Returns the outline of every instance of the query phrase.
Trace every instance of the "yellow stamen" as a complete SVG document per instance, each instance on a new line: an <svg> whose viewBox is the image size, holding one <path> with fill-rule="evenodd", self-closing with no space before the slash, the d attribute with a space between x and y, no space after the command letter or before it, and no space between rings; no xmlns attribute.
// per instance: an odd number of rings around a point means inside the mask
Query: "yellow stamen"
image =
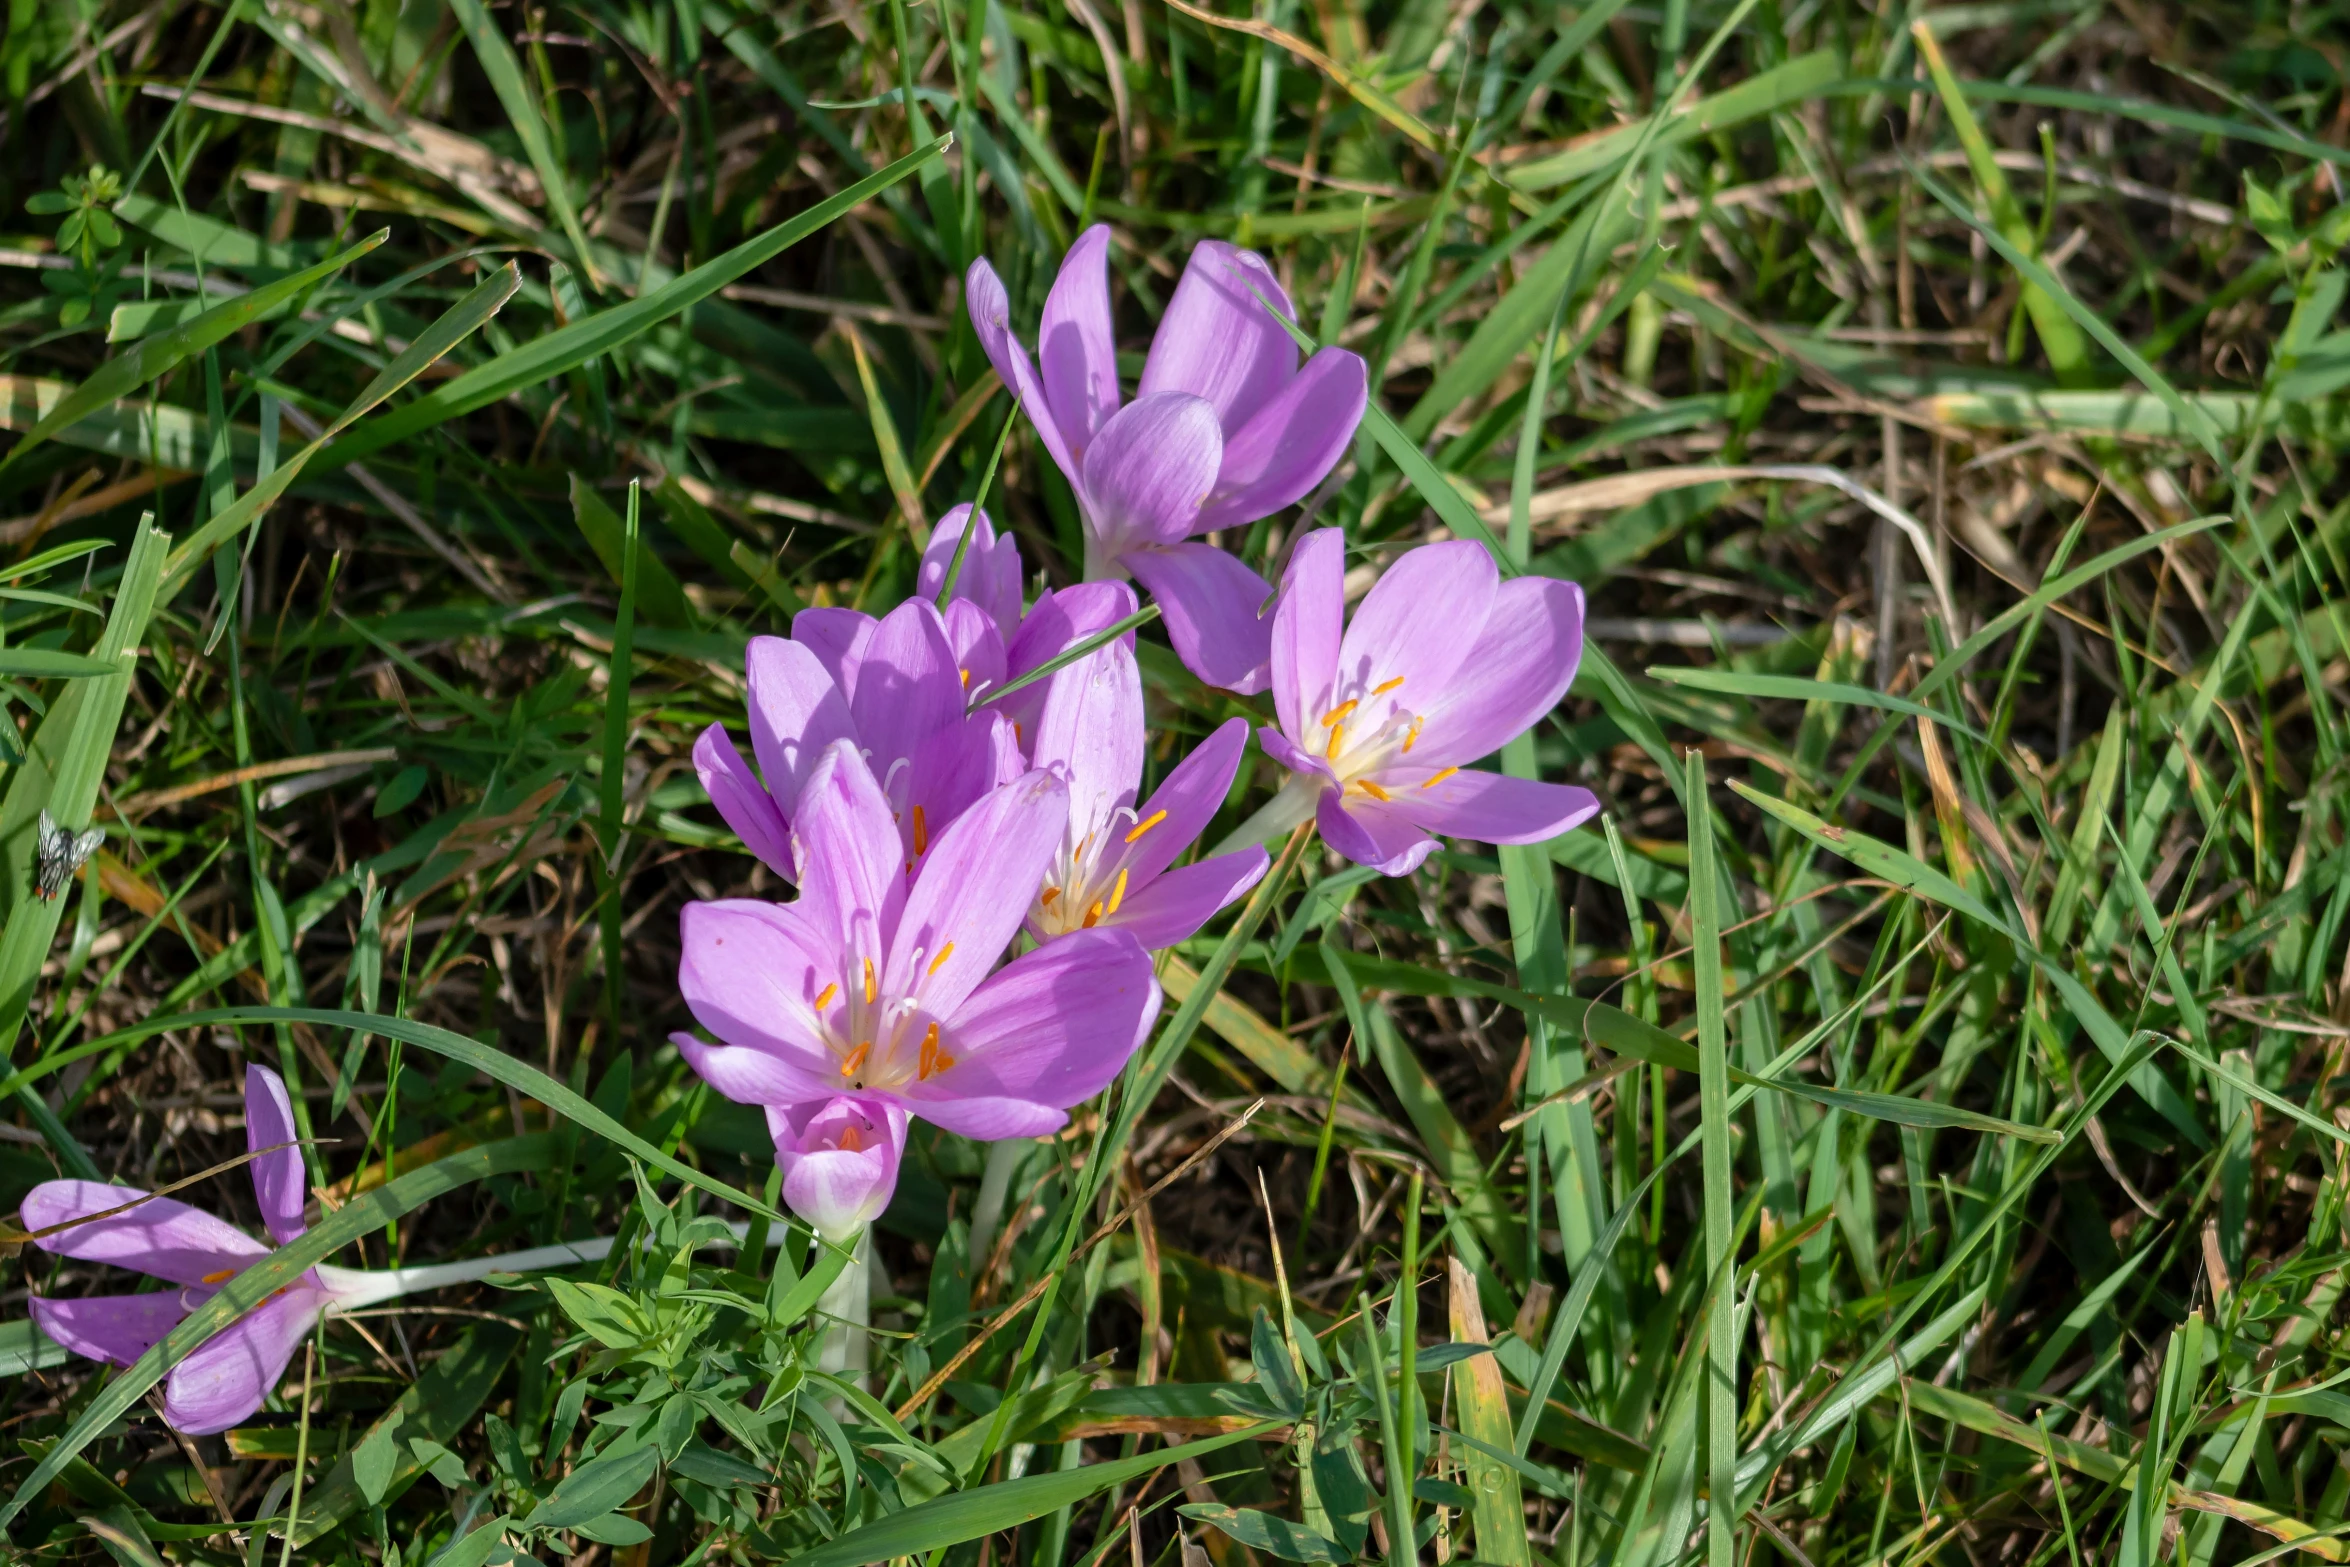
<svg viewBox="0 0 2350 1567"><path fill-rule="evenodd" d="M1164 808L1155 812L1148 818L1139 822L1125 835L1124 842L1130 844L1136 842L1155 826L1165 819L1168 813Z"/></svg>
<svg viewBox="0 0 2350 1567"><path fill-rule="evenodd" d="M862 1067L870 1053L870 1042L859 1043L843 1062L840 1068L840 1074L845 1078L853 1077Z"/></svg>
<svg viewBox="0 0 2350 1567"><path fill-rule="evenodd" d="M1080 840L1072 860L1079 862L1083 860L1090 842L1090 832Z"/></svg>
<svg viewBox="0 0 2350 1567"><path fill-rule="evenodd" d="M1350 699L1324 714L1319 721L1323 727L1332 727L1338 725L1359 706L1359 699Z"/></svg>
<svg viewBox="0 0 2350 1567"><path fill-rule="evenodd" d="M839 1147L842 1151L858 1152L862 1150L863 1142L861 1129L852 1124L844 1128L840 1136Z"/></svg>
<svg viewBox="0 0 2350 1567"><path fill-rule="evenodd" d="M238 1270L232 1269L225 1269L204 1275L200 1282L205 1285L217 1284L228 1280L234 1277Z"/></svg>
<svg viewBox="0 0 2350 1567"><path fill-rule="evenodd" d="M869 957L863 960L863 991L866 1004L871 1005L877 1001L877 989L874 965Z"/></svg>
<svg viewBox="0 0 2350 1567"><path fill-rule="evenodd" d="M829 983L815 1000L814 1005L815 1009L821 1011L827 1006L838 992L838 985Z"/></svg>
<svg viewBox="0 0 2350 1567"><path fill-rule="evenodd" d="M1108 900L1106 914L1116 915L1128 883L1129 871L1125 868L1121 868L1116 879L1112 892Z"/></svg>
<svg viewBox="0 0 2350 1567"><path fill-rule="evenodd" d="M1040 896L1040 904L1047 907L1057 900L1062 891L1057 887L1048 885L1043 890Z"/></svg>
<svg viewBox="0 0 2350 1567"><path fill-rule="evenodd" d="M933 1067L934 1074L944 1072L952 1068L956 1063L956 1058L941 1049L934 1058Z"/></svg>
<svg viewBox="0 0 2350 1567"><path fill-rule="evenodd" d="M1341 724L1332 726L1330 738L1326 750L1326 759L1335 760L1339 755L1344 743L1344 726Z"/></svg>
<svg viewBox="0 0 2350 1567"><path fill-rule="evenodd" d="M1459 771L1458 766L1445 768L1424 781L1420 788L1425 789L1432 788Z"/></svg>
<svg viewBox="0 0 2350 1567"><path fill-rule="evenodd" d="M1395 677L1374 688L1371 693L1374 696L1383 695L1399 687L1405 683L1405 677Z"/></svg>
<svg viewBox="0 0 2350 1567"><path fill-rule="evenodd" d="M1359 779L1354 782L1364 793L1381 802L1391 799L1389 792L1381 786L1367 779Z"/></svg>
<svg viewBox="0 0 2350 1567"><path fill-rule="evenodd" d="M962 688L967 690L970 682L970 671L966 668L959 671L960 681Z"/></svg>
<svg viewBox="0 0 2350 1567"><path fill-rule="evenodd" d="M1424 721L1424 716L1415 716L1410 726L1405 740L1401 748L1402 753L1408 754L1415 743Z"/></svg>
<svg viewBox="0 0 2350 1567"><path fill-rule="evenodd" d="M1102 901L1097 900L1089 908L1082 922L1083 928L1093 928L1103 916L1104 908Z"/></svg>
<svg viewBox="0 0 2350 1567"><path fill-rule="evenodd" d="M928 966L927 974L932 977L942 968L952 955L955 944L950 940L940 951Z"/></svg>
<svg viewBox="0 0 2350 1567"><path fill-rule="evenodd" d="M918 1058L918 1080L925 1080L937 1070L936 1063L938 1055L939 1025L933 1021L928 1027L919 1047Z"/></svg>
<svg viewBox="0 0 2350 1567"><path fill-rule="evenodd" d="M912 833L914 849L917 856L926 853L928 840L925 814L922 806L916 804L912 809Z"/></svg>

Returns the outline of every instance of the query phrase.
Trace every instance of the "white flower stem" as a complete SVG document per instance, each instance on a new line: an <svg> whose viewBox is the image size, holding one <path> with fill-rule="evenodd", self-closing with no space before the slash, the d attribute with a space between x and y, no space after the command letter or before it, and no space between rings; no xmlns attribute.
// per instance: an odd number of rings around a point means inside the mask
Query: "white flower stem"
<svg viewBox="0 0 2350 1567"><path fill-rule="evenodd" d="M974 1280L987 1264L993 1244L1004 1223L1011 1179L1029 1144L1023 1139L1011 1138L989 1144L977 1198L973 1206L968 1239L968 1268Z"/></svg>
<svg viewBox="0 0 2350 1567"><path fill-rule="evenodd" d="M1313 820L1326 780L1295 774L1266 803L1215 846L1204 856L1211 859L1256 845L1270 845L1284 839L1300 824Z"/></svg>
<svg viewBox="0 0 2350 1567"><path fill-rule="evenodd" d="M865 1391L870 1357L870 1315L872 1250L871 1229L869 1225L858 1233L851 1258L818 1302L818 1312L831 1319L818 1354L817 1369L840 1376Z"/></svg>
<svg viewBox="0 0 2350 1567"><path fill-rule="evenodd" d="M605 1259L613 1249L613 1237L594 1237L582 1240L448 1263L381 1270L354 1270L321 1265L316 1269L321 1281L336 1298L335 1311L353 1310L405 1295L479 1281L494 1273L517 1273L566 1268ZM768 1246L780 1246L790 1229L779 1224L769 1230ZM749 1225L737 1220L728 1226L736 1243L744 1238Z"/></svg>

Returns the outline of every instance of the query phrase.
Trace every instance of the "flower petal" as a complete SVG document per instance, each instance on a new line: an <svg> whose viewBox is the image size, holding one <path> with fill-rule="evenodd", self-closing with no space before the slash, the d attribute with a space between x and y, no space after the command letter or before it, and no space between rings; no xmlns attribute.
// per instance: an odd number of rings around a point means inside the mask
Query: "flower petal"
<svg viewBox="0 0 2350 1567"><path fill-rule="evenodd" d="M948 1098L944 1097L915 1098L910 1092L897 1097L912 1114L946 1131L978 1141L993 1141L1021 1137L1038 1137L1054 1133L1067 1124L1068 1116L1060 1109L1015 1098L999 1097Z"/></svg>
<svg viewBox="0 0 2350 1567"><path fill-rule="evenodd" d="M1225 432L1234 434L1296 374L1297 348L1267 305L1292 320L1296 312L1270 266L1259 255L1213 239L1196 245L1156 333L1138 388L1138 399L1159 392L1184 392L1210 402Z"/></svg>
<svg viewBox="0 0 2350 1567"><path fill-rule="evenodd" d="M1207 684L1244 695L1263 691L1268 683L1272 628L1271 587L1230 553L1196 541L1134 552L1123 561L1158 603L1173 646L1187 668Z"/></svg>
<svg viewBox="0 0 2350 1567"><path fill-rule="evenodd" d="M878 622L864 612L842 607L819 606L801 610L793 618L790 640L810 650L844 696L851 689L864 642L869 639Z"/></svg>
<svg viewBox="0 0 2350 1567"><path fill-rule="evenodd" d="M1008 294L990 264L982 257L973 261L967 270L965 292L967 311L984 352L1004 383L1011 390L1055 462L1074 485L1081 471L1052 413L1048 398L1025 352L1010 327Z"/></svg>
<svg viewBox="0 0 2350 1567"><path fill-rule="evenodd" d="M853 945L860 956L878 958L905 896L901 826L861 753L852 742L837 742L823 754L804 786L793 821L794 859L803 893L796 908L811 943L809 950L837 962ZM828 972L817 988L838 975Z"/></svg>
<svg viewBox="0 0 2350 1567"><path fill-rule="evenodd" d="M1349 724L1379 723L1388 703L1402 712L1424 713L1452 695L1455 679L1480 686L1492 684L1493 674L1469 662L1467 657L1489 622L1499 581L1498 569L1483 544L1455 539L1410 549L1387 568L1356 608L1341 643L1336 674L1337 697L1361 697L1366 710L1355 713ZM1391 685L1391 693L1372 699L1368 692Z"/></svg>
<svg viewBox="0 0 2350 1567"><path fill-rule="evenodd" d="M246 1109L248 1153L257 1153L249 1169L266 1229L280 1245L289 1243L304 1234L305 1162L288 1090L279 1074L258 1064L248 1064L244 1093Z"/></svg>
<svg viewBox="0 0 2350 1567"><path fill-rule="evenodd" d="M57 1299L35 1297L28 1302L30 1313L42 1334L77 1354L127 1368L182 1321L192 1308L184 1302L185 1291L175 1289L143 1294Z"/></svg>
<svg viewBox="0 0 2350 1567"><path fill-rule="evenodd" d="M942 1101L965 1098L1006 1098L1064 1109L1095 1094L1112 1081L1147 1034L1160 1006L1160 992L1147 952L1125 931L1099 928L1074 932L1021 956L978 988L949 1021L945 1037L957 1063L943 1072L900 1091L917 1113L945 1125L929 1108Z"/></svg>
<svg viewBox="0 0 2350 1567"><path fill-rule="evenodd" d="M755 856L788 882L796 880L792 865L788 826L781 811L726 733L723 724L712 723L696 741L692 754L698 777L718 814Z"/></svg>
<svg viewBox="0 0 2350 1567"><path fill-rule="evenodd" d="M679 1032L669 1037L689 1066L723 1097L741 1104L792 1105L839 1091L841 1079L804 1065L804 1058L796 1054L788 1057L755 1047L706 1044L689 1033Z"/></svg>
<svg viewBox="0 0 2350 1567"><path fill-rule="evenodd" d="M1003 639L1010 640L1021 621L1024 573L1016 541L1008 532L999 536L987 514L981 510L956 578L951 601L975 603L995 620ZM934 601L944 584L972 509L965 502L950 509L934 528L918 569L918 592Z"/></svg>
<svg viewBox="0 0 2350 1567"><path fill-rule="evenodd" d="M908 1113L902 1106L887 1100L864 1100L843 1096L816 1104L770 1108L767 1117L783 1175L780 1192L790 1208L828 1238L841 1241L881 1214L894 1193L907 1132Z"/></svg>
<svg viewBox="0 0 2350 1567"><path fill-rule="evenodd" d="M904 772L903 863L917 865L961 815L989 793L1027 770L1010 741L1009 726L997 715L984 712L940 730L919 743Z"/></svg>
<svg viewBox="0 0 2350 1567"><path fill-rule="evenodd" d="M1500 585L1492 612L1462 668L1474 678L1455 678L1447 692L1426 710L1426 725L1413 759L1434 766L1465 764L1489 755L1529 729L1562 700L1577 672L1583 644L1584 597L1580 586L1556 579L1527 576Z"/></svg>
<svg viewBox="0 0 2350 1567"><path fill-rule="evenodd" d="M44 1250L81 1261L121 1266L176 1283L193 1286L225 1270L232 1274L268 1253L270 1248L211 1214L167 1198L152 1198L122 1213L77 1224L34 1241ZM133 1202L147 1194L131 1188L83 1180L54 1180L37 1185L24 1199L19 1213L26 1230L36 1232Z"/></svg>
<svg viewBox="0 0 2350 1567"><path fill-rule="evenodd" d="M972 601L958 598L950 602L942 615L949 648L954 659L965 700L1001 685L1005 677L1006 654L1004 637L994 618Z"/></svg>
<svg viewBox="0 0 2350 1567"><path fill-rule="evenodd" d="M1477 770L1452 771L1431 783L1393 785L1394 798L1388 809L1428 832L1500 845L1535 843L1552 839L1595 816L1601 806L1597 796L1587 789Z"/></svg>
<svg viewBox="0 0 2350 1567"><path fill-rule="evenodd" d="M938 610L925 600L909 599L885 616L862 651L848 701L857 739L878 771L885 796L899 797L889 772L897 762L911 757L918 741L963 718L964 698L961 671Z"/></svg>
<svg viewBox="0 0 2350 1567"><path fill-rule="evenodd" d="M1142 777L1146 736L1141 678L1133 650L1121 638L1062 668L1042 683L1048 688L1030 750L1033 765L1061 776L1069 791L1068 837L1071 841L1107 830L1113 811L1132 802Z"/></svg>
<svg viewBox="0 0 2350 1567"><path fill-rule="evenodd" d="M1367 368L1359 356L1334 346L1317 351L1299 373L1227 440L1216 487L1194 527L1201 531L1239 527L1273 514L1305 497L1327 476L1352 443L1367 404Z"/></svg>
<svg viewBox="0 0 2350 1567"><path fill-rule="evenodd" d="M1317 807L1317 823L1324 842L1343 857L1391 876L1405 876L1417 869L1437 846L1435 841L1406 819L1366 799L1352 809L1341 791L1332 790L1322 794Z"/></svg>
<svg viewBox="0 0 2350 1567"><path fill-rule="evenodd" d="M1079 641L1098 634L1135 613L1138 606L1133 588L1122 580L1079 583L1041 598L1028 612L1007 650L1007 682L1028 674ZM1012 722L1016 741L1025 750L1033 745L1049 680L1032 684L988 706ZM1121 640L1132 646L1134 635L1130 632Z"/></svg>
<svg viewBox="0 0 2350 1567"><path fill-rule="evenodd" d="M833 672L816 652L799 640L763 636L750 639L745 656L748 691L747 714L754 755L780 818L789 818L807 775L827 746L854 733L849 706Z"/></svg>
<svg viewBox="0 0 2350 1567"><path fill-rule="evenodd" d="M1038 373L1054 422L1073 456L1080 461L1099 429L1119 410L1120 398L1107 272L1110 229L1097 223L1078 236L1064 258L1044 308L1039 328Z"/></svg>
<svg viewBox="0 0 2350 1567"><path fill-rule="evenodd" d="M828 986L838 986L843 965L838 948L808 922L798 905L778 906L752 900L687 903L681 917L680 991L698 1023L727 1044L756 1048L819 1075L829 1068L829 1056L814 1002Z"/></svg>
<svg viewBox="0 0 2350 1567"><path fill-rule="evenodd" d="M1343 532L1335 527L1307 532L1293 547L1274 613L1270 645L1270 680L1282 729L1288 734L1308 738L1313 718L1329 710L1345 621Z"/></svg>
<svg viewBox="0 0 2350 1567"><path fill-rule="evenodd" d="M1094 541L1089 551L1116 563L1130 550L1181 541L1198 531L1197 516L1213 487L1222 457L1223 439L1210 404L1178 391L1139 397L1108 422L1086 454L1081 492Z"/></svg>
<svg viewBox="0 0 2350 1567"><path fill-rule="evenodd" d="M1294 774L1319 778L1335 785L1336 775L1324 756L1302 750L1288 739L1286 735L1270 727L1259 727L1258 735L1260 747L1268 757Z"/></svg>
<svg viewBox="0 0 2350 1567"><path fill-rule="evenodd" d="M1132 934L1143 947L1155 952L1187 940L1218 912L1241 899L1263 877L1270 865L1270 855L1263 846L1251 847L1162 873L1126 899L1118 914L1104 923Z"/></svg>
<svg viewBox="0 0 2350 1567"><path fill-rule="evenodd" d="M280 1380L294 1351L315 1324L329 1297L324 1290L307 1282L296 1284L229 1325L188 1355L172 1372L165 1383L164 1416L169 1425L186 1435L205 1435L231 1429L255 1413Z"/></svg>
<svg viewBox="0 0 2350 1567"><path fill-rule="evenodd" d="M934 844L910 890L890 950L883 990L892 998L916 998L931 1019L950 1018L996 964L1027 914L1066 825L1067 787L1050 773L1035 770L991 793L959 817Z"/></svg>
<svg viewBox="0 0 2350 1567"><path fill-rule="evenodd" d="M1108 866L1126 869L1136 884L1157 876L1200 836L1227 798L1247 745L1248 721L1234 717L1200 741L1164 779L1149 800L1138 806L1122 859L1109 859Z"/></svg>

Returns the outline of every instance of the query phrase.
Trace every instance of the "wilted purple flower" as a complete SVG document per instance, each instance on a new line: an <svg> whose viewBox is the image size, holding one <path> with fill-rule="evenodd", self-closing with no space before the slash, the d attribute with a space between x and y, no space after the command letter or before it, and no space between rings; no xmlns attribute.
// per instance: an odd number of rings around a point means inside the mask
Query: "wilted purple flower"
<svg viewBox="0 0 2350 1567"><path fill-rule="evenodd" d="M1322 348L1300 368L1295 344L1273 312L1294 319L1292 304L1263 258L1217 240L1197 244L1157 332L1133 402L1122 406L1107 278L1108 230L1098 225L1081 234L1068 253L1044 307L1034 367L1010 327L1008 294L986 259L973 261L965 283L969 313L988 358L1025 409L1045 446L1076 492L1085 531L1087 579L1132 575L1158 600L1177 654L1206 683L1247 693L1265 689L1270 586L1231 555L1190 538L1247 524L1302 499L1330 471L1353 437L1368 399L1365 365L1343 348Z"/></svg>
<svg viewBox="0 0 2350 1567"><path fill-rule="evenodd" d="M1131 645L1122 638L1052 674L1031 752L1033 763L1067 782L1070 800L1068 827L1028 921L1032 931L1048 941L1084 929L1124 928L1149 950L1166 948L1189 938L1213 915L1247 893L1268 869L1269 857L1260 845L1171 871L1174 860L1195 841L1224 801L1246 746L1247 720L1233 718L1191 750L1144 806L1135 804L1143 772L1146 742L1142 683Z"/></svg>
<svg viewBox="0 0 2350 1567"><path fill-rule="evenodd" d="M791 827L802 896L788 906L745 900L689 904L684 911L680 988L697 1021L722 1043L672 1035L690 1066L733 1101L780 1107L847 1096L873 1120L893 1105L958 1134L986 1140L1045 1134L1066 1123L1064 1111L1110 1083L1148 1031L1161 998L1147 953L1123 930L1084 931L1030 952L991 974L1029 909L1066 826L1067 788L1049 773L1031 772L989 793L942 833L909 877L889 803L853 744L835 742L813 764Z"/></svg>
<svg viewBox="0 0 2350 1567"><path fill-rule="evenodd" d="M42 1333L77 1354L129 1367L228 1281L273 1250L209 1213L127 1187L81 1180L55 1180L36 1186L22 1202L21 1219L39 1247L59 1255L132 1269L181 1287L152 1293L29 1301L31 1313ZM363 1297L362 1275L320 1266L199 1345L167 1376L164 1417L175 1428L192 1436L228 1430L256 1412L279 1381L295 1349L324 1313ZM304 1234L304 1165L285 1084L267 1067L248 1065L245 1088L248 1150L260 1152L249 1168L265 1224L276 1244L289 1244Z"/></svg>
<svg viewBox="0 0 2350 1567"><path fill-rule="evenodd" d="M846 609L808 609L795 616L791 638L754 637L747 648L748 712L756 774L718 723L705 730L693 749L696 768L715 808L755 855L788 881L799 876L790 849L790 827L806 777L828 745L847 739L864 752L879 779L899 834L904 864L918 863L944 828L975 800L1022 769L1008 722L990 711L966 712L968 694L1003 680L1004 641L989 612L961 598L943 616L930 602L911 598L880 620Z"/></svg>
<svg viewBox="0 0 2350 1567"><path fill-rule="evenodd" d="M1007 532L999 536L983 509L979 514L949 603L967 601L988 614L1006 645L1015 637L1023 615L1023 570L1016 540ZM967 502L949 510L934 529L918 568L917 589L920 596L935 603L973 510Z"/></svg>
<svg viewBox="0 0 2350 1567"><path fill-rule="evenodd" d="M1408 874L1433 850L1431 832L1499 844L1535 843L1556 836L1597 814L1598 800L1589 790L1465 769L1529 729L1562 699L1580 662L1584 614L1581 588L1557 579L1526 575L1503 583L1487 551L1472 541L1441 542L1412 549L1388 568L1347 622L1344 597L1344 540L1335 528L1302 537L1292 555L1274 617L1271 679L1281 727L1259 730L1265 751L1295 775L1284 789L1295 820L1315 819L1326 844L1351 860L1391 875Z"/></svg>
<svg viewBox="0 0 2350 1567"><path fill-rule="evenodd" d="M884 1101L843 1096L767 1107L766 1114L782 1175L781 1193L788 1206L827 1239L843 1241L884 1212L893 1194L907 1135L908 1115L901 1105Z"/></svg>

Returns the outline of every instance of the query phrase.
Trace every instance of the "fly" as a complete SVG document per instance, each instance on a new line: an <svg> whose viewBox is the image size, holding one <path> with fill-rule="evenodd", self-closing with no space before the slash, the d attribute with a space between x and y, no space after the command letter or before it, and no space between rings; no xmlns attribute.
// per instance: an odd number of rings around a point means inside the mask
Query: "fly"
<svg viewBox="0 0 2350 1567"><path fill-rule="evenodd" d="M42 901L49 901L57 898L75 874L105 840L104 828L94 827L78 833L57 825L47 810L43 809L39 816L35 863L35 893Z"/></svg>

